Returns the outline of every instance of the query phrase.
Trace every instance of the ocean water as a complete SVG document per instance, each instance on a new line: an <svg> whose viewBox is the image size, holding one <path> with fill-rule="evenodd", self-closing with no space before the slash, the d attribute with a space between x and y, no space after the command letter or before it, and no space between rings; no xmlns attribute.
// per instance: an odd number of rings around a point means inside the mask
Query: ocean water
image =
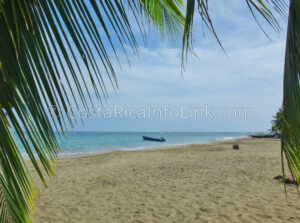
<svg viewBox="0 0 300 223"><path fill-rule="evenodd" d="M250 132L67 132L65 138L58 139L60 145L62 150L59 156L62 157L68 157L84 155L109 151L122 150L138 150L152 148L160 146L176 145L185 144L207 142L211 141L226 140L238 138L253 134ZM158 138L162 137L166 139L166 142L143 141L142 136L158 137Z"/></svg>

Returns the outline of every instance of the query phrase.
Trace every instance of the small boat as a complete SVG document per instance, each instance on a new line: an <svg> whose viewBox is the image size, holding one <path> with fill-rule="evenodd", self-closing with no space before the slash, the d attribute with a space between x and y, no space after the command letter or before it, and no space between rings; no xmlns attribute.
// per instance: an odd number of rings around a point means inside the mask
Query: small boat
<svg viewBox="0 0 300 223"><path fill-rule="evenodd" d="M153 141L164 142L167 140L163 138L155 138L151 137L143 136L143 140Z"/></svg>
<svg viewBox="0 0 300 223"><path fill-rule="evenodd" d="M275 136L275 134L259 134L255 135L251 135L252 138L274 138Z"/></svg>

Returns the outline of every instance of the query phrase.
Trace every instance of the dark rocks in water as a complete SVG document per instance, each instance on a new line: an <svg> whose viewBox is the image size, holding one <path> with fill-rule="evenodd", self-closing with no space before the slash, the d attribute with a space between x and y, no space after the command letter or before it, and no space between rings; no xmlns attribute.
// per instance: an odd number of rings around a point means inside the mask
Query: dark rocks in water
<svg viewBox="0 0 300 223"><path fill-rule="evenodd" d="M288 178L285 178L285 184L292 184L297 185L297 183L295 181ZM280 175L276 176L272 179L275 179L279 181L282 181L283 183L283 177Z"/></svg>
<svg viewBox="0 0 300 223"><path fill-rule="evenodd" d="M233 149L235 150L239 150L240 149L238 144L233 144Z"/></svg>

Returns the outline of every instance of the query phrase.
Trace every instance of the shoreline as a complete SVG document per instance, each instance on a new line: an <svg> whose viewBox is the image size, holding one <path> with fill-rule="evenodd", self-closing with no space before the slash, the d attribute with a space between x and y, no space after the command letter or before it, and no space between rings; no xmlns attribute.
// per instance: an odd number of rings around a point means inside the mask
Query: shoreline
<svg viewBox="0 0 300 223"><path fill-rule="evenodd" d="M99 155L105 153L113 152L130 151L140 151L151 150L164 149L168 149L168 147L183 147L193 145L197 146L198 145L208 144L211 143L218 142L223 143L221 142L235 141L235 140L251 138L250 136L244 136L240 137L234 137L230 139L217 139L209 141L203 142L198 142L174 144L161 145L157 145L135 149L125 149L109 150L97 152L93 152L86 154L83 153L78 155L66 156L59 157L59 159L63 159L74 158L89 156Z"/></svg>
<svg viewBox="0 0 300 223"><path fill-rule="evenodd" d="M272 178L281 174L280 139L254 139L248 138L179 146L162 147L150 150L122 151L105 152L100 154L60 159L57 166L56 175L49 183L47 188L42 187L41 182L35 177L40 192L33 215L36 223L54 223L87 222L91 223L106 222L112 223L131 222L228 222L300 222L300 205L299 194L293 185L287 185L287 198L286 200L283 183ZM240 150L232 150L232 143L239 143Z"/></svg>

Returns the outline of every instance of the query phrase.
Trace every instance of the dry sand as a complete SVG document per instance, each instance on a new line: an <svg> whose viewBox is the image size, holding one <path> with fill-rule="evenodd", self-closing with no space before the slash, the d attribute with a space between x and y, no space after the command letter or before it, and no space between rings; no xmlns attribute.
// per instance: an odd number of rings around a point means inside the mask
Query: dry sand
<svg viewBox="0 0 300 223"><path fill-rule="evenodd" d="M280 141L273 139L240 139L240 140L194 145L179 146L161 149L138 151L130 151L112 152L84 157L61 159L56 175L47 189L41 189L41 194L37 201L34 216L35 223L84 223L145 222L178 222L182 223L195 222L300 222L300 196L293 185L287 186L287 201L285 197L283 184L273 178L281 173L280 150ZM239 143L241 150L233 150L231 145L235 142Z"/></svg>

